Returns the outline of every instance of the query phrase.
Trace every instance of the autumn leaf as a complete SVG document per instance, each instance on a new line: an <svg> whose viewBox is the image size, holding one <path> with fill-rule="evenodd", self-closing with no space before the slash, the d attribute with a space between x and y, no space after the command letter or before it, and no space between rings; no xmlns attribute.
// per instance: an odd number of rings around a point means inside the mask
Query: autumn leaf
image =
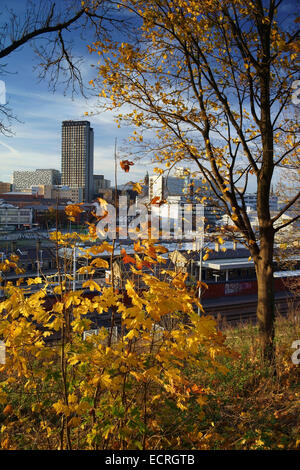
<svg viewBox="0 0 300 470"><path fill-rule="evenodd" d="M93 265L98 268L109 268L109 263L107 261L100 258L98 258L94 259L91 263Z"/></svg>
<svg viewBox="0 0 300 470"><path fill-rule="evenodd" d="M106 210L108 203L107 201L102 198L98 197L100 198L97 198L98 201L101 207Z"/></svg>
<svg viewBox="0 0 300 470"><path fill-rule="evenodd" d="M126 172L129 172L130 168L130 166L134 165L135 164L131 161L125 160L121 161L120 160L120 165L122 169Z"/></svg>
<svg viewBox="0 0 300 470"><path fill-rule="evenodd" d="M132 189L138 193L139 194L143 193L142 192L142 188L141 184L137 182L138 183L132 183Z"/></svg>
<svg viewBox="0 0 300 470"><path fill-rule="evenodd" d="M77 271L78 274L92 274L96 271L94 270L93 270L91 266L84 266L80 268Z"/></svg>
<svg viewBox="0 0 300 470"><path fill-rule="evenodd" d="M122 248L121 253L123 256L123 258L122 259L124 264L129 263L135 264L136 262L135 258L132 257L127 254L125 249L123 249Z"/></svg>
<svg viewBox="0 0 300 470"><path fill-rule="evenodd" d="M67 205L65 209L65 212L69 219L69 220L74 221L75 221L77 216L83 212L83 209L77 204L73 204L71 205Z"/></svg>
<svg viewBox="0 0 300 470"><path fill-rule="evenodd" d="M92 291L97 290L97 291L101 291L101 287L96 282L92 280L89 280L85 282L81 285L83 286L81 287L88 288Z"/></svg>
<svg viewBox="0 0 300 470"><path fill-rule="evenodd" d="M153 198L150 203L152 205L156 205L160 207L161 205L166 204L167 201L163 199L161 199L161 198L157 196Z"/></svg>
<svg viewBox="0 0 300 470"><path fill-rule="evenodd" d="M41 284L43 281L41 277L37 277L35 278L30 278L26 280L27 285L29 286L35 284Z"/></svg>
<svg viewBox="0 0 300 470"><path fill-rule="evenodd" d="M150 201L150 204L156 204L160 201L160 197L156 196Z"/></svg>
<svg viewBox="0 0 300 470"><path fill-rule="evenodd" d="M9 415L13 413L13 408L11 404L9 404L4 408L3 413L5 415Z"/></svg>

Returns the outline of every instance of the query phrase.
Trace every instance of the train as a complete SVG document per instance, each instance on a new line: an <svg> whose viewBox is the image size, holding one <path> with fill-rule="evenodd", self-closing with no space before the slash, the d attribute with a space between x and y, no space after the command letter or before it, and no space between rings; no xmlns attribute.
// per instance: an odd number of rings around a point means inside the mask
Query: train
<svg viewBox="0 0 300 470"><path fill-rule="evenodd" d="M246 279L244 280L217 281L207 281L206 283L208 287L207 289L202 289L203 294L202 296L203 300L212 299L218 299L232 297L253 295L257 294L257 279ZM300 269L295 271L276 271L274 274L274 293L280 293L289 292L289 287L290 281L297 282L299 283L299 296L300 294Z"/></svg>

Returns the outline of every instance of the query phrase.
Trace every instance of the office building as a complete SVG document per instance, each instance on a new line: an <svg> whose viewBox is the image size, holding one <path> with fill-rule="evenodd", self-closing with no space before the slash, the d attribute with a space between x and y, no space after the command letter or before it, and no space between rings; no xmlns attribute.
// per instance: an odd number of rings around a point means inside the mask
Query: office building
<svg viewBox="0 0 300 470"><path fill-rule="evenodd" d="M111 181L104 178L104 175L94 175L93 178L94 190L94 194L97 195L101 194L104 191L110 188Z"/></svg>
<svg viewBox="0 0 300 470"><path fill-rule="evenodd" d="M4 193L12 191L11 190L11 184L6 182L1 182L0 180L0 193Z"/></svg>
<svg viewBox="0 0 300 470"><path fill-rule="evenodd" d="M79 203L83 202L83 188L69 188L68 186L50 185L40 185L36 186L32 186L31 189L32 194L36 194L37 196L41 196L47 199L56 200L54 201L68 200L74 203Z"/></svg>
<svg viewBox="0 0 300 470"><path fill-rule="evenodd" d="M179 167L175 172L175 176L151 175L149 178L148 201L151 202L156 198L160 201L166 201L165 210L169 210L172 205L178 205L183 207L184 204L192 203L195 210L197 204L203 205L203 213L205 220L206 230L212 230L222 214L223 210L219 207L215 197L212 191L208 189L201 179L192 178L191 174L188 168L183 168Z"/></svg>
<svg viewBox="0 0 300 470"><path fill-rule="evenodd" d="M93 195L93 171L94 149L94 137L93 130L90 126L90 122L86 121L63 121L62 126L62 154L61 158L62 178L62 185L72 188L83 188L85 201L90 202Z"/></svg>
<svg viewBox="0 0 300 470"><path fill-rule="evenodd" d="M60 184L60 171L53 169L37 169L33 171L13 171L13 190L21 192L24 191L30 191L31 186L42 185L56 185Z"/></svg>
<svg viewBox="0 0 300 470"><path fill-rule="evenodd" d="M19 228L23 226L27 226L27 227L31 228L32 224L33 216L33 212L32 208L23 208L17 207L11 204L5 203L4 201L0 201L0 227L6 227L11 225L16 226Z"/></svg>
<svg viewBox="0 0 300 470"><path fill-rule="evenodd" d="M255 211L257 210L257 193L246 193L244 196L245 206L249 207ZM276 211L278 208L278 196L274 195L275 194L270 194L269 199L269 207L270 211ZM238 200L240 203L240 199L238 196Z"/></svg>

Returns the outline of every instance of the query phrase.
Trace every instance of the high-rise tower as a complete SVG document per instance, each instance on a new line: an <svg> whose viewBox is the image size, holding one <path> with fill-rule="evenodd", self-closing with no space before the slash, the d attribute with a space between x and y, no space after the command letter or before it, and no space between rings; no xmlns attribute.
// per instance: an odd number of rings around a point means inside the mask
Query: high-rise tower
<svg viewBox="0 0 300 470"><path fill-rule="evenodd" d="M94 150L94 134L89 121L63 121L62 126L62 156L61 160L62 174L62 185L66 185L72 188L84 188L84 199L86 202L90 202L93 194L93 172Z"/></svg>

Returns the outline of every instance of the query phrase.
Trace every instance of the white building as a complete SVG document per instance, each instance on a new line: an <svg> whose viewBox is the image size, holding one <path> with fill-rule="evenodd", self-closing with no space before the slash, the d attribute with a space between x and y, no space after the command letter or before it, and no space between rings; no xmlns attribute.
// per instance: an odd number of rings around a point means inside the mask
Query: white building
<svg viewBox="0 0 300 470"><path fill-rule="evenodd" d="M64 199L69 200L75 203L79 203L83 202L84 195L84 191L82 187L77 187L79 188L73 187L71 188L67 186L53 185L38 185L31 187L31 193L36 195L42 196L46 199L50 199L59 200Z"/></svg>
<svg viewBox="0 0 300 470"><path fill-rule="evenodd" d="M20 208L10 204L4 203L0 201L0 226L5 227L13 225L18 227L25 226L32 227L32 221L33 217L32 208Z"/></svg>
<svg viewBox="0 0 300 470"><path fill-rule="evenodd" d="M215 202L216 198L212 193L201 181L203 180L191 178L189 169L180 167L176 169L175 176L168 177L161 175L154 175L149 177L149 188L148 199L150 203L154 198L158 198L158 202L162 200L166 200L166 205L182 205L191 203L195 206L199 204L203 205L205 221L207 226L213 227L217 222L222 213L222 209L218 208ZM202 198L206 199L202 202L200 202ZM170 211L170 208L166 210Z"/></svg>
<svg viewBox="0 0 300 470"><path fill-rule="evenodd" d="M257 193L246 193L244 196L244 200L246 205L255 211L257 210ZM271 194L269 198L269 203L270 211L276 211L278 208L278 197L275 195Z"/></svg>
<svg viewBox="0 0 300 470"><path fill-rule="evenodd" d="M60 184L60 171L53 169L38 169L34 171L13 171L13 191L28 191L32 186L41 185L56 185Z"/></svg>

